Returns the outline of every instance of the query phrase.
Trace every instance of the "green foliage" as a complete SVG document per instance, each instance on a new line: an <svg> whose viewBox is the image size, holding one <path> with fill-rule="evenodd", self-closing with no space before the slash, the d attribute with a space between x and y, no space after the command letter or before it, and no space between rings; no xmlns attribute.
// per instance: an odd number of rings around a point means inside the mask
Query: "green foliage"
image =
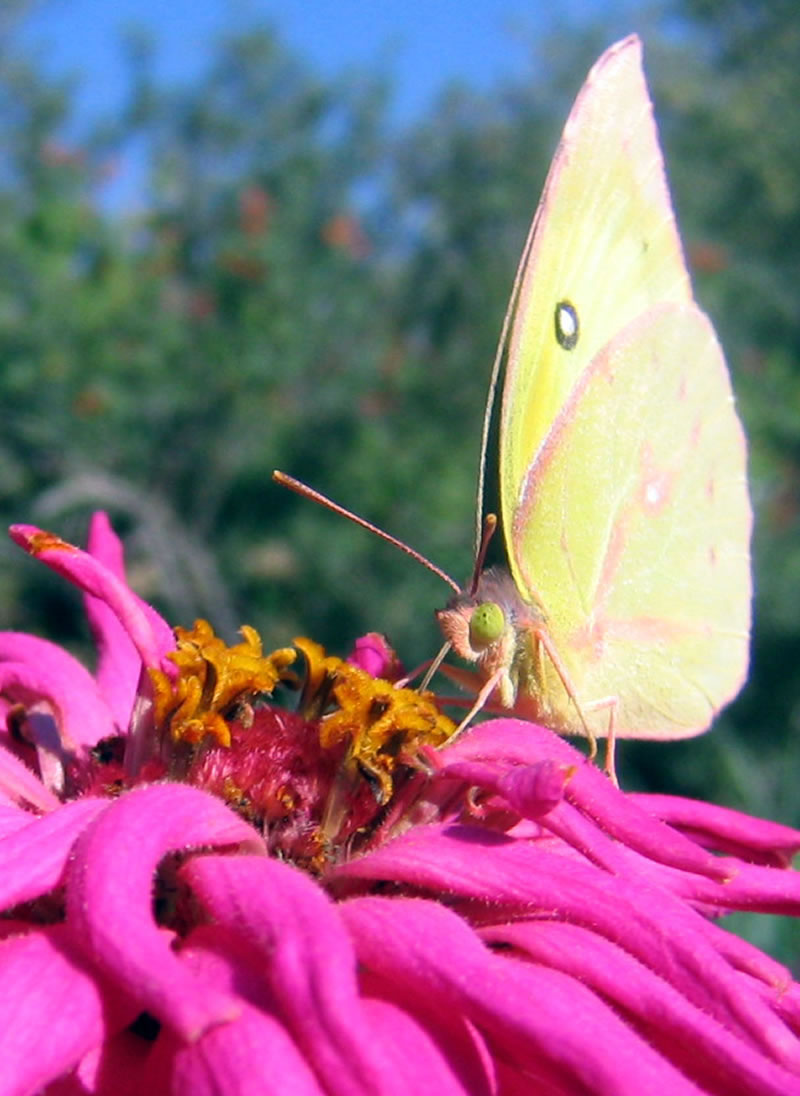
<svg viewBox="0 0 800 1096"><path fill-rule="evenodd" d="M69 144L72 94L8 47L0 50L0 131L7 154L0 183L0 519L37 521L80 542L90 510L106 507L125 536L137 587L178 623L206 614L228 634L244 619L277 645L305 632L341 651L366 629L385 630L409 665L430 655L439 643L431 611L447 597L439 582L374 537L270 484L270 470L281 466L405 539L463 580L471 565L474 484L485 387L517 259L568 104L608 35L591 26L583 34L542 41L529 79L485 96L452 91L429 117L399 135L386 125L382 83L362 76L323 84L264 30L241 31L218 42L208 69L186 88L164 88L154 79L146 40L129 43L130 96L121 114ZM720 330L751 441L753 488L759 519L756 547L758 602L752 683L713 736L677 747L631 746L622 753L629 781L706 793L798 822L792 769L780 763L798 734L795 654L800 648L800 428L799 311L800 151L791 122L800 90L800 14L787 5L695 3L682 5L677 33L649 36L647 58L677 204L701 299ZM5 625L82 640L61 587L6 548L0 570ZM104 209L105 180L121 165L143 179L136 210Z"/></svg>

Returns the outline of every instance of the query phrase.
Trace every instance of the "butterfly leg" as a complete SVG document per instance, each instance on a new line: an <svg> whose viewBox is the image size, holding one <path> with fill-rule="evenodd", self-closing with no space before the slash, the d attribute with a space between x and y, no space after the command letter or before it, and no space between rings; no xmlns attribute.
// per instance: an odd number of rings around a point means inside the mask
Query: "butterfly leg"
<svg viewBox="0 0 800 1096"><path fill-rule="evenodd" d="M589 743L589 754L591 760L597 756L597 744L595 736L589 726L585 716L585 710L578 699L577 694L567 670L556 649L545 627L541 624L532 622L528 626L540 681L543 677L543 656L546 655L552 665L577 713L580 723Z"/></svg>
<svg viewBox="0 0 800 1096"><path fill-rule="evenodd" d="M472 706L456 728L453 734L448 741L452 742L463 732L478 712L482 710L494 691L498 686L506 672L505 667L500 667L485 682L478 693Z"/></svg>
<svg viewBox="0 0 800 1096"><path fill-rule="evenodd" d="M615 766L616 726L616 713L619 699L615 696L603 698L589 703L584 707L586 712L595 712L608 709L608 724L606 734L606 748L604 770L615 787L619 787Z"/></svg>

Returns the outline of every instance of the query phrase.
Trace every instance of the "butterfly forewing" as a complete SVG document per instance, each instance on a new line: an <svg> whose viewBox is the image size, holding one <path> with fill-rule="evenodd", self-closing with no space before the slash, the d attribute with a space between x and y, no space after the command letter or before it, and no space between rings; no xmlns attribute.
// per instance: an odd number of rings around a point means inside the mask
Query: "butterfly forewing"
<svg viewBox="0 0 800 1096"><path fill-rule="evenodd" d="M669 197L651 105L641 67L641 47L637 38L628 38L605 53L592 70L572 110L549 173L532 232L532 240L513 323L502 404L500 455L501 508L512 572L520 585L519 549L510 538L510 529L529 467L572 388L594 357L628 322L659 301L689 302L691 290ZM558 317L573 317L578 328L574 345L557 334Z"/></svg>

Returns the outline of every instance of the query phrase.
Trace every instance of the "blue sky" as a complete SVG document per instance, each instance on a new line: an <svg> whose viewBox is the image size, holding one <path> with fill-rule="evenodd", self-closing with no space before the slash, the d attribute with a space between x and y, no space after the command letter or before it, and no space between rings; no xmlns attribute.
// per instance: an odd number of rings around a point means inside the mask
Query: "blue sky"
<svg viewBox="0 0 800 1096"><path fill-rule="evenodd" d="M232 25L268 24L301 60L323 76L332 76L353 65L388 75L392 89L389 118L402 124L423 115L445 85L457 81L480 90L527 72L538 37L553 29L556 15L560 26L578 25L601 14L608 24L608 43L637 28L635 14L646 0L561 0L553 5L536 0L41 0L22 25L21 35L26 48L37 50L43 64L54 74L70 74L77 79L75 123L79 134L82 120L97 114L107 117L123 99L126 78L120 42L124 29L135 25L149 29L156 43L157 72L167 83L188 80L201 69L217 32ZM96 197L107 209L133 211L139 203L143 166L135 149L125 152L119 171Z"/></svg>
<svg viewBox="0 0 800 1096"><path fill-rule="evenodd" d="M201 65L206 45L216 31L234 18L249 21L259 19L272 25L293 49L321 72L331 74L352 63L372 67L379 62L395 79L394 116L404 119L423 112L442 86L454 78L478 87L488 87L499 77L524 71L529 45L548 20L547 13L557 10L560 19L580 23L581 18L604 9L601 0L563 0L552 6L536 0L237 0L42 0L39 10L26 21L25 40L38 46L54 71L82 73L79 105L85 111L112 106L122 87L119 44L119 29L134 22L152 29L158 41L161 73L176 79L189 76ZM634 28L632 19L616 18L609 34L616 37ZM627 6L634 10L640 5L634 1L609 6L612 10Z"/></svg>

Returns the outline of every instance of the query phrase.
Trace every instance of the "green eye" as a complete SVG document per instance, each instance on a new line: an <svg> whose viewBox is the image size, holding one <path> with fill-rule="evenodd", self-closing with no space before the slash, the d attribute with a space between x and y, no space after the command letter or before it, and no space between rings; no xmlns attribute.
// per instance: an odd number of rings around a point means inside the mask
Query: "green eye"
<svg viewBox="0 0 800 1096"><path fill-rule="evenodd" d="M470 619L469 628L469 636L472 647L477 650L483 650L499 639L505 629L506 623L503 611L497 603L491 602L483 602L476 607Z"/></svg>

